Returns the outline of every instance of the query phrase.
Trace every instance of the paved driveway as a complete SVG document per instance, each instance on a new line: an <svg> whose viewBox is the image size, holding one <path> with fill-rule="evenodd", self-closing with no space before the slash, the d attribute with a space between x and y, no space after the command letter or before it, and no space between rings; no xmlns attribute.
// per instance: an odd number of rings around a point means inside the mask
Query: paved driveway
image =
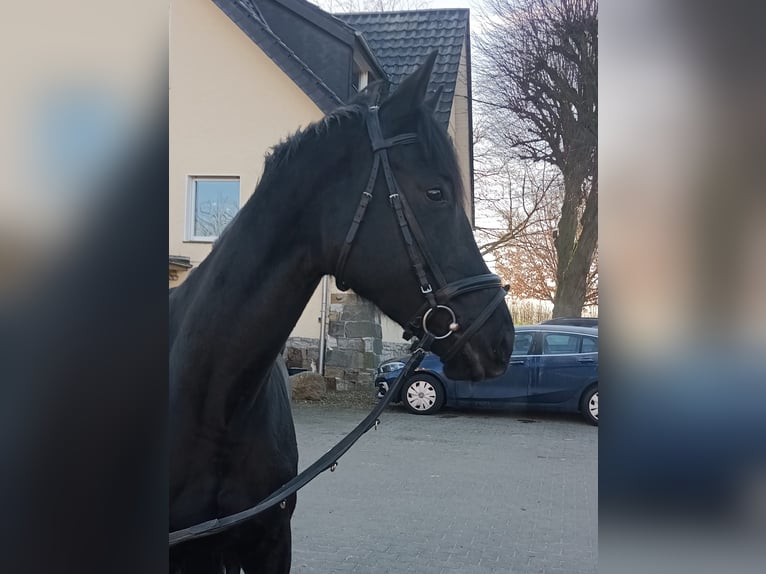
<svg viewBox="0 0 766 574"><path fill-rule="evenodd" d="M326 574L336 572L385 573L594 573L597 569L597 430L576 416L503 412L477 412L447 411L434 416L411 416L396 406L385 412L379 430L369 432L342 458L335 473L326 472L300 492L293 520L293 572ZM366 411L336 407L297 405L294 409L302 469L309 465L362 419Z"/></svg>

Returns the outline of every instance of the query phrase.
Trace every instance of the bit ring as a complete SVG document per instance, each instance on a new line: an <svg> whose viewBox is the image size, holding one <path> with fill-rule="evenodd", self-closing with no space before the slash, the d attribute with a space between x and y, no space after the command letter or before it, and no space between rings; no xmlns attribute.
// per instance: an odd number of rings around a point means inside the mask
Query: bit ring
<svg viewBox="0 0 766 574"><path fill-rule="evenodd" d="M423 330L426 334L430 335L436 340L441 340L445 339L454 333L459 328L454 311L450 307L443 305L438 305L427 310L423 316L422 325ZM448 330L443 335L437 335L429 330L427 324L429 316L433 311L440 309L446 310L450 314L451 320Z"/></svg>

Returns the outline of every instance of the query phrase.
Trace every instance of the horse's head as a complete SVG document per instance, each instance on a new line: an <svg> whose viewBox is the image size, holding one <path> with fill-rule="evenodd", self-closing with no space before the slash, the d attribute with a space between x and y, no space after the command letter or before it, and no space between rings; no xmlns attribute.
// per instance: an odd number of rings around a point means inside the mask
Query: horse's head
<svg viewBox="0 0 766 574"><path fill-rule="evenodd" d="M433 117L434 102L424 100L435 57L435 53L377 108L357 103L356 120L344 140L343 167L338 190L331 198L332 221L326 230L337 283L349 287L373 302L414 336L423 337L426 331L437 338L432 348L445 361L445 373L452 378L481 379L500 375L506 369L515 334L499 279L490 273L476 245L464 208L464 193L455 153L448 135Z"/></svg>

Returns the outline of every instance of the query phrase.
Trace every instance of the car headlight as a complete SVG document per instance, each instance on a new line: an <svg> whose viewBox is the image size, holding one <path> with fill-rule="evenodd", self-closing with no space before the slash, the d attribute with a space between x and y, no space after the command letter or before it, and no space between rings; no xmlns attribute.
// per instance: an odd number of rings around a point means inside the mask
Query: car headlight
<svg viewBox="0 0 766 574"><path fill-rule="evenodd" d="M405 362L396 361L385 363L378 368L379 373L387 373L403 369L405 365Z"/></svg>

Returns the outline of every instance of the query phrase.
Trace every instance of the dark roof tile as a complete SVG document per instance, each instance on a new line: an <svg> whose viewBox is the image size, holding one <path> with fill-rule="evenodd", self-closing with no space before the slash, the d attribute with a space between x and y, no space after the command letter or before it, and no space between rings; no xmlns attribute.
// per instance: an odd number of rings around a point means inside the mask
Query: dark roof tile
<svg viewBox="0 0 766 574"><path fill-rule="evenodd" d="M443 90L436 112L436 117L444 126L448 125L459 67L460 58L468 31L469 9L443 9L394 12L355 13L336 14L337 17L362 33L389 77L393 90L409 74L413 72L432 50L439 50L429 86L429 93L433 93L441 86Z"/></svg>

